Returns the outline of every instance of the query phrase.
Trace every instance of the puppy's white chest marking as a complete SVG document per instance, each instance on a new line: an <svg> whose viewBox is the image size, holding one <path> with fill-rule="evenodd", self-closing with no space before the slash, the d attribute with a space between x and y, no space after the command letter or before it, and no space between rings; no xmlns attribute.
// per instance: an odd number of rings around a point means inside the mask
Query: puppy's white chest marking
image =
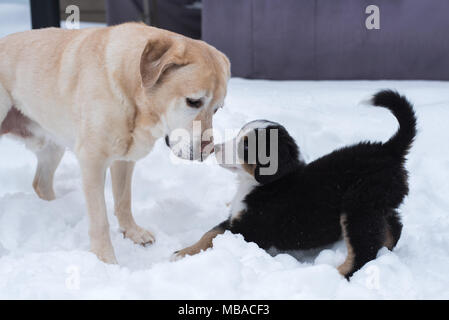
<svg viewBox="0 0 449 320"><path fill-rule="evenodd" d="M239 175L238 180L238 188L236 193L232 201L231 206L231 223L235 219L239 218L242 211L246 210L246 205L243 200L258 184L252 177L248 176L243 176Z"/></svg>

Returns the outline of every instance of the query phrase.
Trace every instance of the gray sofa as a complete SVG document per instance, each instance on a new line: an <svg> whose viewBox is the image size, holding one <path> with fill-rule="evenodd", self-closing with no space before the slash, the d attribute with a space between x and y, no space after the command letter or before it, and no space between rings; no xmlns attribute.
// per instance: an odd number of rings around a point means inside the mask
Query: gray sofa
<svg viewBox="0 0 449 320"><path fill-rule="evenodd" d="M145 21L144 12L144 5L143 1L146 1L150 10L151 24L161 28L176 32L197 39L201 38L201 9L196 0L106 0L107 21L108 25L113 25L131 21Z"/></svg>
<svg viewBox="0 0 449 320"><path fill-rule="evenodd" d="M233 75L239 77L273 79L308 79L312 80L333 79L416 79L449 80L449 0L234 0L203 0L202 29L202 38L227 54L231 58ZM380 29L367 30L364 22L368 16L365 12L367 5L377 5L380 9Z"/></svg>

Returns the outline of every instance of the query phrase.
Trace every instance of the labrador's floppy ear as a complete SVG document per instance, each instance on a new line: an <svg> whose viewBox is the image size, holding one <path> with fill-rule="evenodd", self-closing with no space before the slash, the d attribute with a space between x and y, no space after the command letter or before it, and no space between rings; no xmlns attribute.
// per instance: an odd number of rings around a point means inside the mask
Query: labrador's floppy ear
<svg viewBox="0 0 449 320"><path fill-rule="evenodd" d="M267 130L274 129L278 129L278 153L277 157L278 161L278 166L277 170L274 174L268 175L264 175L260 173L261 167L266 167L269 165L263 166L260 165L259 161L257 161L255 172L254 176L257 182L261 184L267 184L279 179L297 169L301 164L299 157L299 152L298 147L295 141L289 134L286 129L282 126L271 126L266 128ZM271 143L269 138L267 140L267 150L270 150L269 145Z"/></svg>
<svg viewBox="0 0 449 320"><path fill-rule="evenodd" d="M150 39L147 43L141 55L140 70L143 88L152 88L160 79L164 72L170 68L187 64L184 57L185 55L185 48L183 44L168 37L163 38Z"/></svg>

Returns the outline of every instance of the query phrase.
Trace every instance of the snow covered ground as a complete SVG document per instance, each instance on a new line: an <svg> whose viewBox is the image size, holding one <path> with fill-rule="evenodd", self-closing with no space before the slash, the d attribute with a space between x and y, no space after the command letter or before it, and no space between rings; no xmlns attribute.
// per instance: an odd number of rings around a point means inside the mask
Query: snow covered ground
<svg viewBox="0 0 449 320"><path fill-rule="evenodd" d="M0 139L0 298L123 299L141 298L178 299L254 299L341 299L388 298L449 299L449 185L448 181L449 161L449 82L390 82L386 81L328 82L278 82L231 79L225 107L215 115L214 126L221 134L227 129L238 129L249 120L264 118L282 123L296 139L306 159L310 161L336 148L363 140L386 140L396 131L397 123L387 110L364 106L357 104L381 88L394 88L407 95L415 105L419 124L419 133L406 165L410 171L410 194L401 208L404 225L403 234L394 253L382 248L376 260L369 263L352 277L351 282L344 280L335 269L344 259L346 250L342 242L320 250L278 254L270 255L253 244L245 242L241 236L227 233L214 239L214 248L195 256L175 262L168 261L172 252L194 242L206 231L228 216L227 204L236 190L234 176L216 165L212 156L204 164L184 162L175 164L169 160L169 151L160 140L153 152L137 165L134 182L134 215L138 223L155 233L158 241L150 247L137 246L122 236L112 211L113 205L109 176L106 191L112 239L119 265L105 265L89 252L86 210L81 188L79 168L73 155L67 152L56 175L55 184L58 199L50 203L40 200L34 193L31 186L36 162L33 155L17 142L6 137ZM4 28L5 0L0 0L0 35L28 27L23 23ZM25 8L23 4L20 10L23 18Z"/></svg>

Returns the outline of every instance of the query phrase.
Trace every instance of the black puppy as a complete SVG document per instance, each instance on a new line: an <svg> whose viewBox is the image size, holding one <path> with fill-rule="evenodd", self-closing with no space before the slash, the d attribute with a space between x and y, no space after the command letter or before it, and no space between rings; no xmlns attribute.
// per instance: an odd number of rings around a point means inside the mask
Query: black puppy
<svg viewBox="0 0 449 320"><path fill-rule="evenodd" d="M376 258L378 251L383 245L392 250L398 241L402 227L397 209L408 192L408 175L403 163L416 134L416 118L412 107L406 98L393 91L381 91L372 98L373 105L388 108L398 120L400 127L396 134L386 143L364 142L337 150L308 164L300 159L298 148L294 140L280 124L266 121L254 121L245 125L234 140L215 147L216 157L220 160L226 158L228 150L235 151L239 163L222 161L222 166L238 173L239 187L232 204L230 218L204 235L198 243L175 253L177 257L195 254L212 246L212 239L226 230L242 234L247 241L253 241L266 250L272 247L282 250L309 249L323 246L344 238L348 252L346 260L337 270L347 278L369 261ZM270 153L270 164L260 157L274 145L278 148L277 171L273 174L262 174L274 161ZM271 130L276 130L278 138L274 141L268 137ZM255 150L255 161L251 161L251 149Z"/></svg>

